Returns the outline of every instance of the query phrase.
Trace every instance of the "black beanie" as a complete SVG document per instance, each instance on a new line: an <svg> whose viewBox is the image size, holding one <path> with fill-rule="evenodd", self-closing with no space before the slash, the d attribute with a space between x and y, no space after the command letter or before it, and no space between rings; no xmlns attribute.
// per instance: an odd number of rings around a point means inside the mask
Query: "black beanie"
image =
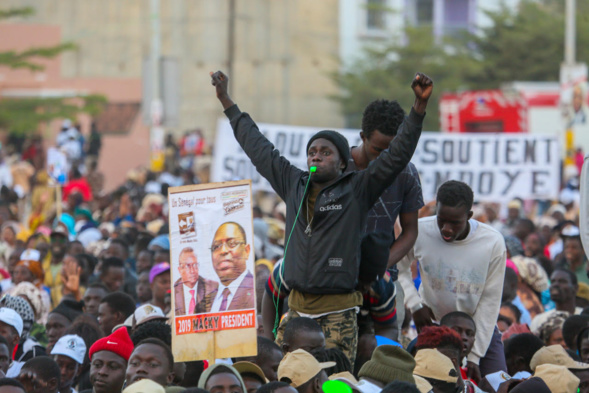
<svg viewBox="0 0 589 393"><path fill-rule="evenodd" d="M67 318L68 320L72 321L84 312L83 308L84 308L84 301L77 301L70 299L64 299L50 312L60 314Z"/></svg>
<svg viewBox="0 0 589 393"><path fill-rule="evenodd" d="M332 130L322 130L313 135L308 142L307 147L307 153L310 146L313 141L320 138L328 140L333 143L336 147L339 153L341 158L344 162L344 166L343 170L347 169L348 162L350 158L350 150L349 145L347 140L344 136L337 132Z"/></svg>

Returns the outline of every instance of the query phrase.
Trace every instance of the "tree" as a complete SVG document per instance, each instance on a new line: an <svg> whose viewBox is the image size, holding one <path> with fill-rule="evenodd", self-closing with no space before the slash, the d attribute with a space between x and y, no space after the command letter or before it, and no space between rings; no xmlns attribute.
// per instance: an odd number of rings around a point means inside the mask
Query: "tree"
<svg viewBox="0 0 589 393"><path fill-rule="evenodd" d="M407 87L415 71L424 72L434 79L435 93L429 104L424 130L438 130L438 103L442 92L466 89L494 89L507 82L516 81L558 81L560 65L563 59L564 33L564 2L557 0L545 0L541 1L523 0L515 11L504 6L497 11L486 13L494 24L475 33L445 39L441 44L434 41L431 29L408 26L403 33L405 44L400 46L398 37L379 49L366 48L363 58L346 70L333 74L333 78L341 90L341 94L332 98L338 101L350 127L359 127L363 108L371 101L378 98L397 99L405 109L412 105L411 90ZM577 59L581 62L589 62L589 7L589 2L577 2Z"/></svg>
<svg viewBox="0 0 589 393"><path fill-rule="evenodd" d="M469 40L476 53L480 54L481 73L468 83L475 88L497 88L500 83L515 81L559 81L560 66L564 57L564 0L553 0L535 1L527 0L521 2L517 10L511 10L505 7L496 12L486 12L493 23L491 27L484 29L477 35L470 35ZM577 62L589 62L589 21L587 17L589 10L589 2L577 2L576 25L577 47Z"/></svg>
<svg viewBox="0 0 589 393"><path fill-rule="evenodd" d="M446 39L443 45L437 43L434 39L431 29L425 28L407 27L404 31L405 36L404 45L397 43L401 40L395 40L381 48L366 48L362 59L355 62L350 69L332 75L342 92L340 95L332 97L340 103L348 127L359 127L363 109L370 102L379 98L397 99L404 109L413 105L413 95L410 85L416 71L424 72L435 81L435 93L428 106L424 127L425 130L439 130L438 117L438 100L441 92L467 86L464 82L465 74L475 74L479 72L479 64L470 58L466 46L457 45L454 39Z"/></svg>
<svg viewBox="0 0 589 393"><path fill-rule="evenodd" d="M36 131L41 123L47 123L54 119L68 118L72 118L81 113L87 113L94 116L100 113L103 109L106 99L100 95L87 95L68 98L34 98L0 99L0 129L4 129L9 131L9 133L22 135L27 133Z"/></svg>
<svg viewBox="0 0 589 393"><path fill-rule="evenodd" d="M100 113L106 100L102 95L89 95L76 97L60 98L0 98L0 128L5 130L12 134L22 134L36 131L41 123L45 123L57 118L72 118L81 113L87 113L93 115ZM66 51L74 50L78 47L73 42L66 42L50 47L39 47L31 48L21 52L12 51L0 52L0 65L12 69L24 68L33 71L43 70L44 66L34 61L39 58L52 58ZM33 14L34 10L28 7L0 10L0 20L18 16L25 17Z"/></svg>

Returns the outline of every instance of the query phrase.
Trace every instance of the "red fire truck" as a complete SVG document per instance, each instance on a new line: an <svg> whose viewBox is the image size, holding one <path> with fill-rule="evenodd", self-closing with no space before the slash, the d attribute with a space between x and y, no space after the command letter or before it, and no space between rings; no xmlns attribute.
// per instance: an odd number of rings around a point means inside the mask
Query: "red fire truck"
<svg viewBox="0 0 589 393"><path fill-rule="evenodd" d="M497 132L520 133L518 132L557 135L562 132L563 128L559 107L559 83L515 82L499 90L490 90L468 91L457 93L444 93L440 101L440 127L442 132Z"/></svg>

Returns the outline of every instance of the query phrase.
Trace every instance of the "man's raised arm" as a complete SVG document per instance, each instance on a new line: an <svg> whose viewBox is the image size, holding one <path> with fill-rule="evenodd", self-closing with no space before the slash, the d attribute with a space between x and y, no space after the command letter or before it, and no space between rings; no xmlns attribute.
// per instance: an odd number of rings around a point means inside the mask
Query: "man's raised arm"
<svg viewBox="0 0 589 393"><path fill-rule="evenodd" d="M281 156L279 151L275 149L274 145L262 134L253 120L247 113L242 113L228 94L228 87L229 77L220 71L210 73L211 79L211 83L216 89L216 95L223 107L226 115L229 119L236 138L243 150L248 156L259 173L268 180L275 192L284 200L288 194L291 186L300 176L303 171L294 166L285 158Z"/></svg>
<svg viewBox="0 0 589 393"><path fill-rule="evenodd" d="M390 143L388 149L384 150L379 156L366 170L362 171L361 180L357 187L358 191L366 196L366 200L371 207L385 189L391 185L399 174L409 162L417 146L421 133L423 120L428 101L433 91L433 80L423 73L417 73L412 82L411 87L415 96L414 104L408 116L406 116L398 130L396 137Z"/></svg>

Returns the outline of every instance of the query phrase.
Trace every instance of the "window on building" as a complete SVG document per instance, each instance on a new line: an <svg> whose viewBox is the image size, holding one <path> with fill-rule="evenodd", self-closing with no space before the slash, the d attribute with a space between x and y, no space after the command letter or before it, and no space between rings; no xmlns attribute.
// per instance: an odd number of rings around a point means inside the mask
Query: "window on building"
<svg viewBox="0 0 589 393"><path fill-rule="evenodd" d="M386 27L386 14L387 10L386 8L387 4L387 0L367 0L366 2L367 28L370 30L384 30Z"/></svg>
<svg viewBox="0 0 589 393"><path fill-rule="evenodd" d="M433 22L433 0L416 0L416 21L417 25L431 25Z"/></svg>
<svg viewBox="0 0 589 393"><path fill-rule="evenodd" d="M444 5L444 35L459 35L465 30L469 28L469 0L455 0L451 1L446 1Z"/></svg>

